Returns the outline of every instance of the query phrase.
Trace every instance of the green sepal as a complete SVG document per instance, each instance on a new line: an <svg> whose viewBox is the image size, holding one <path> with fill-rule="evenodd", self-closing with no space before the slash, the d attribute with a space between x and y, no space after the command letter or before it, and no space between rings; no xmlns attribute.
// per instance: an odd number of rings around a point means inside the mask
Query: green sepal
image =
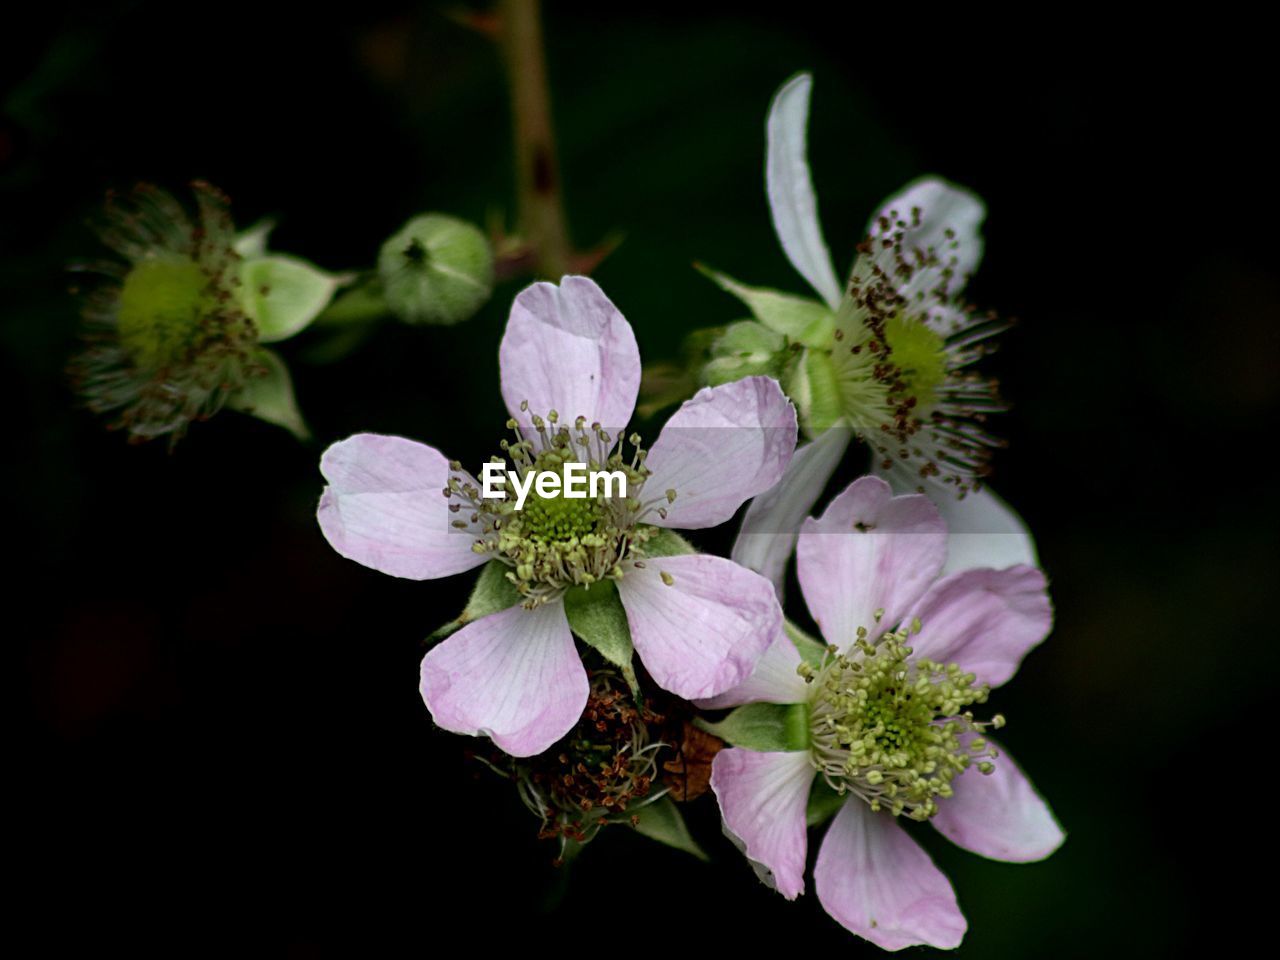
<svg viewBox="0 0 1280 960"><path fill-rule="evenodd" d="M807 435L816 438L842 417L839 378L830 352L824 350L804 349L789 363L781 381L784 391L797 407L801 425Z"/></svg>
<svg viewBox="0 0 1280 960"><path fill-rule="evenodd" d="M766 288L753 287L743 284L724 274L699 264L696 268L723 289L743 302L760 322L773 331L784 336L790 341L810 347L831 349L834 341L835 314L820 301Z"/></svg>
<svg viewBox="0 0 1280 960"><path fill-rule="evenodd" d="M574 586L564 594L565 609L570 628L574 634L598 652L610 663L623 669L630 682L632 676L630 672L634 651L628 622L614 583L608 579L588 586Z"/></svg>
<svg viewBox="0 0 1280 960"><path fill-rule="evenodd" d="M266 375L251 378L227 400L227 407L253 416L265 422L284 427L304 442L311 437L297 403L288 369L283 359L273 351L261 347L255 354L255 360L267 369Z"/></svg>
<svg viewBox="0 0 1280 960"><path fill-rule="evenodd" d="M329 304L338 288L348 281L349 277L330 274L298 258L276 254L243 260L240 266L241 300L246 312L256 325L260 343L272 343L292 337L311 324Z"/></svg>
<svg viewBox="0 0 1280 960"><path fill-rule="evenodd" d="M631 825L637 832L649 838L679 850L686 852L703 861L708 861L709 857L693 838L678 807L668 795L661 798L635 811L637 822Z"/></svg>
<svg viewBox="0 0 1280 960"><path fill-rule="evenodd" d="M509 567L498 560L491 560L481 570L463 612L456 618L434 631L427 639L428 644L438 642L464 626L482 617L508 609L524 600L517 589L506 576Z"/></svg>
<svg viewBox="0 0 1280 960"><path fill-rule="evenodd" d="M804 660L814 666L820 666L828 651L826 646L819 640L813 637L789 619L784 617L784 631Z"/></svg>
<svg viewBox="0 0 1280 960"><path fill-rule="evenodd" d="M806 812L806 825L811 826L817 826L834 816L848 799L848 794L841 794L830 787L824 778L819 776L815 778L810 790Z"/></svg>
<svg viewBox="0 0 1280 960"><path fill-rule="evenodd" d="M701 718L694 720L697 726L735 746L762 752L790 752L808 749L810 744L808 708L806 704L748 703L737 708L719 722L711 722Z"/></svg>
<svg viewBox="0 0 1280 960"><path fill-rule="evenodd" d="M756 321L746 320L729 324L713 342L710 349L711 358L704 366L700 375L700 381L709 386L717 386L750 376L763 375L778 377L784 364L788 350L786 337Z"/></svg>
<svg viewBox="0 0 1280 960"><path fill-rule="evenodd" d="M232 244L232 248L241 258L251 258L262 257L266 255L268 237L276 225L275 219L265 218L257 222L252 226L237 234Z"/></svg>
<svg viewBox="0 0 1280 960"><path fill-rule="evenodd" d="M692 554L696 552L695 548L681 536L673 531L663 528L659 528L659 532L643 544L643 551L647 557L660 557Z"/></svg>

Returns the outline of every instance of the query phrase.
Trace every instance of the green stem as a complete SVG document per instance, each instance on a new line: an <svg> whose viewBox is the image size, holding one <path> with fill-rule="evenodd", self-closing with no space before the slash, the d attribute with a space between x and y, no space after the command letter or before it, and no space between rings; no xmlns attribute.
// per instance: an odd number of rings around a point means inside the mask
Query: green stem
<svg viewBox="0 0 1280 960"><path fill-rule="evenodd" d="M539 0L501 0L502 43L507 69L512 109L516 169L518 229L533 252L537 271L542 275L557 280L569 270L571 248L562 200L551 115Z"/></svg>

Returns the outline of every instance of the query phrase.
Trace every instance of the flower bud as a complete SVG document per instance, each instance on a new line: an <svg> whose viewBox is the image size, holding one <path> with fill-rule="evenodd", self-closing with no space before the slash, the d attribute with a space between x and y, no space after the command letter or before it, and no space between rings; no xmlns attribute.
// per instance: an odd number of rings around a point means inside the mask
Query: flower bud
<svg viewBox="0 0 1280 960"><path fill-rule="evenodd" d="M409 323L452 325L468 319L487 301L492 291L494 271L493 254L483 233L473 225L453 217L435 213L416 216L382 246L378 262L378 271L388 306L401 319Z"/></svg>

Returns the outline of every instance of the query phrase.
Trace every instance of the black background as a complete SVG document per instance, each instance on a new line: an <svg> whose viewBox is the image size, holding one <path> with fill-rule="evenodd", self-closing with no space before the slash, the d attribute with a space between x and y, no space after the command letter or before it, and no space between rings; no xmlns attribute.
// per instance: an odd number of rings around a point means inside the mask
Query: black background
<svg viewBox="0 0 1280 960"><path fill-rule="evenodd" d="M194 429L171 456L161 445L130 447L77 407L61 372L75 345L76 314L63 266L98 249L85 224L106 190L148 178L174 189L200 175L228 191L238 223L278 215L275 244L333 269L368 266L379 243L413 213L436 208L481 221L512 206L508 110L497 51L432 8L376 1L344 9L229 3L193 10L152 2L41 8L3 39L0 194L7 636L16 685L7 774L16 936L155 944L181 954L226 945L247 952L548 950L563 956L762 950L875 952L828 921L812 896L792 905L760 888L701 803L691 819L715 859L707 866L618 830L586 851L567 888L514 794L462 757L463 741L433 730L415 688L422 638L461 607L466 582L399 582L339 559L314 525L320 448L357 430L404 433L472 461L491 453L503 430L495 351L515 282L470 323L453 329L386 327L341 364L306 364L304 342L285 345L315 444L230 412ZM810 152L828 240L843 267L874 204L912 176L935 171L972 187L988 200L987 255L971 292L977 303L1023 320L993 364L1015 404L994 484L1030 521L1055 592L1057 631L997 700L1011 722L1006 739L1070 832L1065 848L1045 863L1022 867L984 862L928 837L972 924L962 954L969 957L1179 954L1207 935L1221 947L1269 920L1277 517L1273 492L1280 280L1277 275L1273 52L1253 43L1259 24L1130 25L1077 13L974 24L950 13L793 3L767 10L553 3L546 12L549 59L570 221L584 247L618 230L626 241L595 275L632 322L647 360L673 356L686 329L735 319L735 305L689 268L701 258L745 280L800 290L771 233L761 183L764 113L772 90L799 68L816 72ZM698 540L723 551L732 528Z"/></svg>

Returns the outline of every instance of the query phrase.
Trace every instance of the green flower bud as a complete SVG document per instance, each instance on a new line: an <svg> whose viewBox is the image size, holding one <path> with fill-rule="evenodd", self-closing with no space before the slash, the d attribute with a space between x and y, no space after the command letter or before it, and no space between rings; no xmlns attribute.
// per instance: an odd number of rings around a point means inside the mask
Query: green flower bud
<svg viewBox="0 0 1280 960"><path fill-rule="evenodd" d="M400 319L412 323L452 325L468 319L486 302L492 292L494 273L493 255L487 240L481 231L467 222L441 214L425 214L412 219L383 245L378 259L378 270L388 306Z"/></svg>
<svg viewBox="0 0 1280 960"><path fill-rule="evenodd" d="M700 373L700 380L707 385L714 386L735 381L747 376L762 375L778 377L788 353L786 337L755 321L740 321L727 326L711 344L710 357Z"/></svg>

